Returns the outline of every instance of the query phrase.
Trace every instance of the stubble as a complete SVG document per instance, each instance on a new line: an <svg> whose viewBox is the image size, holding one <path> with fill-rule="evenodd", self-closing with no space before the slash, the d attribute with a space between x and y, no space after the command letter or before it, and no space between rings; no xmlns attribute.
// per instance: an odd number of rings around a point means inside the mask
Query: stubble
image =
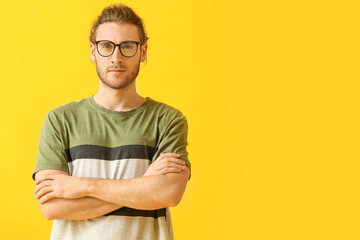
<svg viewBox="0 0 360 240"><path fill-rule="evenodd" d="M123 89L127 87L134 82L136 78L138 75L140 67L140 59L139 61L136 68L131 72L129 76L124 79L124 77L120 76L113 76L111 80L110 81L107 77L107 70L100 69L99 65L96 62L96 70L100 80L101 80L103 84L104 84L108 87L114 89ZM128 70L127 68L126 72Z"/></svg>

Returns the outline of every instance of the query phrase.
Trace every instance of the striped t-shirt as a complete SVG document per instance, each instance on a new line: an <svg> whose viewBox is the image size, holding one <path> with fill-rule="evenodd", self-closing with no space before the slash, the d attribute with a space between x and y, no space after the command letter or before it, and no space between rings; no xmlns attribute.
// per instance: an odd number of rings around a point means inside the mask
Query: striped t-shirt
<svg viewBox="0 0 360 240"><path fill-rule="evenodd" d="M47 113L41 129L37 156L33 176L39 170L52 169L66 171L72 176L81 177L111 179L129 179L143 176L150 164L158 158L161 153L177 153L191 170L191 166L188 159L187 142L188 125L185 116L177 109L147 97L145 102L131 111L114 111L105 108L96 103L92 96L81 100L65 104L53 109ZM58 219L54 221L50 239L100 239L104 240L111 239L173 239L173 233L170 212L168 207L156 210L141 210L124 207L102 216L86 220L72 220Z"/></svg>

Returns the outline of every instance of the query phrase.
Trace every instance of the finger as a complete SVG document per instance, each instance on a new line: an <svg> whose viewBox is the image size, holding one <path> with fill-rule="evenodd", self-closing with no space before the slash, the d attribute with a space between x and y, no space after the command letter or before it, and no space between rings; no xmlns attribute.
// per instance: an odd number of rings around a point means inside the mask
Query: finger
<svg viewBox="0 0 360 240"><path fill-rule="evenodd" d="M164 158L160 161L163 162L170 162L175 163L181 165L185 165L185 162L183 160L176 158L171 157L168 157Z"/></svg>
<svg viewBox="0 0 360 240"><path fill-rule="evenodd" d="M178 167L180 168L185 167L185 162L181 160L174 158L166 158L154 164L153 167L155 169L160 169L164 167L170 167L168 166Z"/></svg>
<svg viewBox="0 0 360 240"><path fill-rule="evenodd" d="M40 191L43 186L37 185L33 193L35 196L38 192L39 191Z"/></svg>
<svg viewBox="0 0 360 240"><path fill-rule="evenodd" d="M158 170L159 174L161 174L162 175L170 173L180 173L182 170L180 168L168 167L164 167L166 168L162 168L159 172Z"/></svg>
<svg viewBox="0 0 360 240"><path fill-rule="evenodd" d="M51 192L45 195L40 199L39 198L39 203L42 204L49 200L54 198L56 197L54 193L55 192Z"/></svg>
<svg viewBox="0 0 360 240"><path fill-rule="evenodd" d="M159 169L169 167L178 168L183 170L184 168L185 170L185 165L172 162L165 162L167 163L163 163L165 164L161 166L158 166Z"/></svg>
<svg viewBox="0 0 360 240"><path fill-rule="evenodd" d="M53 191L51 187L47 186L48 187L44 187L40 190L39 190L35 196L36 199L39 199L46 194Z"/></svg>
<svg viewBox="0 0 360 240"><path fill-rule="evenodd" d="M36 185L36 187L34 191L34 195L36 195L38 191L42 189L43 187L48 186L50 185L48 181L44 181L40 183L41 184Z"/></svg>
<svg viewBox="0 0 360 240"><path fill-rule="evenodd" d="M38 185L39 184L43 181L47 179L47 176L42 176L38 178L37 178L34 183L34 184Z"/></svg>
<svg viewBox="0 0 360 240"><path fill-rule="evenodd" d="M180 155L175 153L162 153L159 157L158 159L161 159L165 157L180 157Z"/></svg>
<svg viewBox="0 0 360 240"><path fill-rule="evenodd" d="M43 181L47 180L51 180L55 179L51 176L53 175L44 175L46 176L39 177L39 178L35 180L34 184L38 185L40 183Z"/></svg>

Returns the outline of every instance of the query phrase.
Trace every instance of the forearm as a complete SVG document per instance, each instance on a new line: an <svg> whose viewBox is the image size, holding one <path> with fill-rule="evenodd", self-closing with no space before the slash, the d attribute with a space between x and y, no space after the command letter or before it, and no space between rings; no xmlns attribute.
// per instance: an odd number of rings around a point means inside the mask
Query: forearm
<svg viewBox="0 0 360 240"><path fill-rule="evenodd" d="M82 197L84 198L74 199L54 198L40 205L40 206L45 218L49 220L59 219L63 219L80 220L89 219L105 215L106 214L122 207L122 206L91 197Z"/></svg>
<svg viewBox="0 0 360 240"><path fill-rule="evenodd" d="M39 202L45 217L48 219L85 219L97 217L117 209L122 206L142 210L151 210L174 206L179 203L184 192L189 176L190 171L183 161L176 158L177 154L171 153L164 153L148 168L143 177L118 180L76 177L70 176L64 172L56 170L45 170L39 171L36 175L34 195Z"/></svg>
<svg viewBox="0 0 360 240"><path fill-rule="evenodd" d="M84 179L86 187L86 195L119 205L137 209L150 210L176 206L180 201L185 189L187 182L189 171L188 169L180 173L173 173L165 175L145 176L137 178L120 180L102 179L92 179L90 178Z"/></svg>

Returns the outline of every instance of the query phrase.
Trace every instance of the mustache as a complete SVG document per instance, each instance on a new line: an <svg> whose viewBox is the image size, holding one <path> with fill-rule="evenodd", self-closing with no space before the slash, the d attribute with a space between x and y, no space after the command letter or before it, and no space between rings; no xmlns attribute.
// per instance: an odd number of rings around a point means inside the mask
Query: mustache
<svg viewBox="0 0 360 240"><path fill-rule="evenodd" d="M107 71L114 70L121 70L119 69L124 70L126 69L126 68L122 66L111 66L107 68Z"/></svg>

